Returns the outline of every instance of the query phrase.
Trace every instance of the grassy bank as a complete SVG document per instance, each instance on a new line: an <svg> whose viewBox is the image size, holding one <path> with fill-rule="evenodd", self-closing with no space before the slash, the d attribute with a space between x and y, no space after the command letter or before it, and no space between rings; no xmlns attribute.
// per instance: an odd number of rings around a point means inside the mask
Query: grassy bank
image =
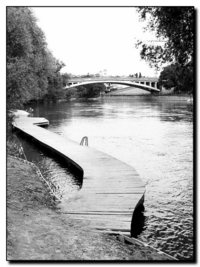
<svg viewBox="0 0 200 267"><path fill-rule="evenodd" d="M128 245L119 241L116 236L112 236L89 229L86 223L68 218L67 214L60 213L53 200L50 196L45 183L39 178L35 171L31 166L11 157L8 156L7 163L7 260L68 260L72 261L87 260L133 260L140 261L163 260L170 260L164 255L160 255L153 249L136 244Z"/></svg>

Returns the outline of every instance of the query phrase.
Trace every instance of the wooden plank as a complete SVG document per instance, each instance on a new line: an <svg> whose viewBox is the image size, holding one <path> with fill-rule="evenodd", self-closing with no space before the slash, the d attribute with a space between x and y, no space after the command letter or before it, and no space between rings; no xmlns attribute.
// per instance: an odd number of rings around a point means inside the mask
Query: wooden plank
<svg viewBox="0 0 200 267"><path fill-rule="evenodd" d="M135 169L131 166L107 154L86 146L81 146L77 143L61 136L46 129L33 125L47 120L43 118L36 118L24 116L20 116L18 111L19 117L15 119L16 123L12 125L22 131L42 144L69 160L78 167L84 171L83 184L82 188L73 198L66 201L63 200L59 205L62 213L67 213L70 217L82 220L90 221L91 227L106 229L126 229L126 231L130 231L130 227L133 211L144 195L145 189L144 184Z"/></svg>

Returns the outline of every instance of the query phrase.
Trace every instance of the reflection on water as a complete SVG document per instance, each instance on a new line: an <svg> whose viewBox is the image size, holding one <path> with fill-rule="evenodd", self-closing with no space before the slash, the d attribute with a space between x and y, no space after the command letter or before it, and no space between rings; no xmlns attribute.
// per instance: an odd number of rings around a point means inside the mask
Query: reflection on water
<svg viewBox="0 0 200 267"><path fill-rule="evenodd" d="M28 161L32 162L37 165L46 181L50 184L51 188L55 191L57 196L62 200L68 199L78 192L77 191L81 189L82 185L82 181L78 175L74 173L72 174L68 168L66 163L61 158L59 159L57 155L54 155L44 149L44 147L41 148L38 144L31 142L30 143L30 139L26 139L25 137L18 134L18 138L23 147L26 156Z"/></svg>
<svg viewBox="0 0 200 267"><path fill-rule="evenodd" d="M139 239L180 259L191 259L193 254L193 159L193 121L192 114L187 108L187 102L170 102L146 100L134 100L133 97L129 99L102 99L94 101L81 101L54 103L39 105L34 107L35 116L42 116L50 120L50 124L49 129L63 136L76 141L80 143L83 136L88 136L90 146L109 154L133 166L137 171L146 185L144 219L143 217L144 225L143 230L138 236ZM67 192L67 188L63 189Z"/></svg>

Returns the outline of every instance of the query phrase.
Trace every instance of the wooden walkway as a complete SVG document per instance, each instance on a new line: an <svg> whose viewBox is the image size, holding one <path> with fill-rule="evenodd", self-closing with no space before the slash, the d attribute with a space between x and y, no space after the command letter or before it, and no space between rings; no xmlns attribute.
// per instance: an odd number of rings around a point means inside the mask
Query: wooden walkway
<svg viewBox="0 0 200 267"><path fill-rule="evenodd" d="M143 182L134 168L123 162L102 152L96 150L86 146L82 146L75 142L70 140L41 127L33 125L39 123L41 126L42 122L48 124L48 120L41 118L37 118L27 117L26 114L22 115L18 112L19 117L14 121L13 126L52 150L74 163L78 168L84 172L83 177L83 184L82 188L73 198L59 204L62 212L66 213L72 218L83 220L87 220L88 224L92 227L97 229L122 232L130 234L133 212L137 206L143 203L145 188Z"/></svg>

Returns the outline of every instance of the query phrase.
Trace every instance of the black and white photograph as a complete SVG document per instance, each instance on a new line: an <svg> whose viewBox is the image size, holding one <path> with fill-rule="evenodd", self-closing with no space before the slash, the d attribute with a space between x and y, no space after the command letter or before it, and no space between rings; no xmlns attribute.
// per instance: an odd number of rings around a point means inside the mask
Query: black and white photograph
<svg viewBox="0 0 200 267"><path fill-rule="evenodd" d="M6 250L5 261L12 263L26 262L107 263L167 263L196 263L196 203L197 185L195 167L195 115L196 91L195 76L196 60L195 49L197 9L193 6L140 6L138 1L138 6L108 5L75 5L57 6L53 6L17 6L7 5L4 9L6 21L6 189Z"/></svg>

